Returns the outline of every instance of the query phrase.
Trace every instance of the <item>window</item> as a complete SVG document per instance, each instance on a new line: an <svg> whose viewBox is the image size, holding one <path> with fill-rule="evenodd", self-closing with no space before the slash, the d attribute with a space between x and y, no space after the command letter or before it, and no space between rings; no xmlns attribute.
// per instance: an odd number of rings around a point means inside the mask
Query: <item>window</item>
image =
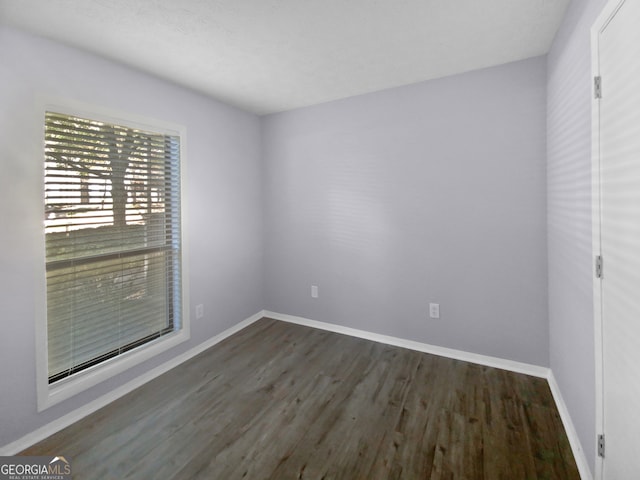
<svg viewBox="0 0 640 480"><path fill-rule="evenodd" d="M44 220L46 269L46 343L47 383L52 386L91 368L182 330L182 257L180 191L180 134L155 131L52 111L45 112Z"/></svg>

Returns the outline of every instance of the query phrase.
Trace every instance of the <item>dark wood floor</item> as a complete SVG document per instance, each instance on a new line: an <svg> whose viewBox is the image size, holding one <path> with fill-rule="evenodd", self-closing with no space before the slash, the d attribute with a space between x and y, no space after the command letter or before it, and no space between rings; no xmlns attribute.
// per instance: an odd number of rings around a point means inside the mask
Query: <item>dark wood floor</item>
<svg viewBox="0 0 640 480"><path fill-rule="evenodd" d="M566 435L545 380L264 318L203 353L86 418L21 453L25 455L63 455L71 461L75 478L190 479L485 479L489 480L580 479Z"/></svg>

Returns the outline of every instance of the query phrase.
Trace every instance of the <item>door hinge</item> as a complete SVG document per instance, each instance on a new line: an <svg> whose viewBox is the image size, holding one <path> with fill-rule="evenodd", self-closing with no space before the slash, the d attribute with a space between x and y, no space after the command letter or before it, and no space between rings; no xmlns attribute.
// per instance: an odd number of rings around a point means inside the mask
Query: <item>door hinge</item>
<svg viewBox="0 0 640 480"><path fill-rule="evenodd" d="M603 276L603 260L601 255L597 255L595 259L595 272L596 278L602 278Z"/></svg>
<svg viewBox="0 0 640 480"><path fill-rule="evenodd" d="M598 443L598 456L604 458L605 454L605 441L604 434L600 434L597 439Z"/></svg>
<svg viewBox="0 0 640 480"><path fill-rule="evenodd" d="M602 97L602 83L601 76L595 76L594 79L594 98L597 99L601 99Z"/></svg>

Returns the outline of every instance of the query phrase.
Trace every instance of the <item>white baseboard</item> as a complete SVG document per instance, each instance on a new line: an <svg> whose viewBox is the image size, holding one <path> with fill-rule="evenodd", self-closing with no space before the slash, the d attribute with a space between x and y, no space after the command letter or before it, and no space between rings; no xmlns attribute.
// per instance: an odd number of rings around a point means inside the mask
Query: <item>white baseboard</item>
<svg viewBox="0 0 640 480"><path fill-rule="evenodd" d="M0 456L9 456L14 455L21 451L78 421L166 372L204 351L265 316L264 311L260 311L217 335L151 370L108 393L71 412L4 446L0 447Z"/></svg>
<svg viewBox="0 0 640 480"><path fill-rule="evenodd" d="M334 332L418 351L483 365L547 379L548 383L557 407L572 449L582 480L593 480L590 468L569 413L551 369L534 365L437 346L369 332L324 322L317 321L295 316L266 311L264 315L269 318Z"/></svg>
<svg viewBox="0 0 640 480"><path fill-rule="evenodd" d="M549 368L534 365L515 361L452 349L375 333L295 316L266 311L264 315L269 318L334 332L413 350L492 367L543 378L548 378Z"/></svg>
<svg viewBox="0 0 640 480"><path fill-rule="evenodd" d="M547 380L558 410L572 449L573 454L582 480L593 480L593 478L589 464L576 431L570 415L561 393L553 373L550 369Z"/></svg>
<svg viewBox="0 0 640 480"><path fill-rule="evenodd" d="M593 480L592 474L569 413L552 371L548 368L499 358L472 353L374 333L310 319L263 310L255 314L221 333L114 390L36 430L7 445L0 447L0 456L12 456L87 416L186 361L264 317L334 332L413 350L534 376L547 379L551 391L556 404L574 455L582 480Z"/></svg>

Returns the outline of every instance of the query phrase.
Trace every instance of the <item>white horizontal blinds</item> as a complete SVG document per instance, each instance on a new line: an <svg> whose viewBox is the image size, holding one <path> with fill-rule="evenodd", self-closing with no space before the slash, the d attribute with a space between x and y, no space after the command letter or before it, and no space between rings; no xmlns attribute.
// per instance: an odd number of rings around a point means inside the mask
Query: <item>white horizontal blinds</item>
<svg viewBox="0 0 640 480"><path fill-rule="evenodd" d="M179 137L151 132L47 111L45 125L45 218L49 381L53 382L180 328L181 296L180 267L180 204Z"/></svg>

